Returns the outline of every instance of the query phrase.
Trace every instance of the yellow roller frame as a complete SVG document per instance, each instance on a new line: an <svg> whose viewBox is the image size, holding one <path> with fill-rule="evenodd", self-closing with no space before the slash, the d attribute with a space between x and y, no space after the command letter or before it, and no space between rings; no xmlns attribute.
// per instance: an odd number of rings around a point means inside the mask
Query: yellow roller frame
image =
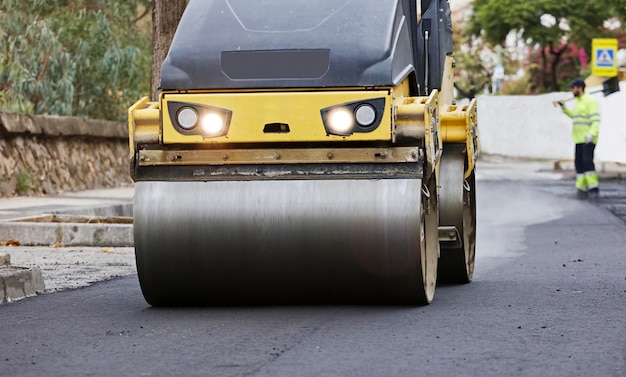
<svg viewBox="0 0 626 377"><path fill-rule="evenodd" d="M473 99L469 105L460 106L454 105L449 106L448 109L440 114L441 122L441 129L442 139L444 143L465 143L467 151L467 168L465 172L465 178L469 177L474 168L477 157L479 153L479 144L477 122L477 112L476 99Z"/></svg>
<svg viewBox="0 0 626 377"><path fill-rule="evenodd" d="M136 144L141 143L155 144L160 142L160 111L158 102L150 102L149 97L144 97L129 108L128 113L129 141L131 159L134 158Z"/></svg>
<svg viewBox="0 0 626 377"><path fill-rule="evenodd" d="M408 97L408 83L405 85L400 85L397 90L405 96L396 97L394 105L395 118L394 141L402 139L409 139L413 140L424 139L424 143L426 162L426 166L425 171L427 175L435 173L442 151L442 141L440 129L439 110L439 100L440 92L434 89L428 97Z"/></svg>
<svg viewBox="0 0 626 377"><path fill-rule="evenodd" d="M391 141L391 113L389 108L392 101L390 90L360 91L338 91L219 93L184 94L166 93L162 95L162 140L164 144L213 144L236 143L280 143L303 142L352 141ZM384 97L386 104L380 125L372 132L357 132L347 136L327 135L320 111L325 108L342 104L372 99ZM184 135L177 131L172 124L172 114L169 113L167 103L171 101L213 106L233 111L228 134L222 137L206 138L200 135ZM290 132L285 133L264 133L265 124L280 123L289 125Z"/></svg>
<svg viewBox="0 0 626 377"><path fill-rule="evenodd" d="M203 92L191 93L163 92L159 102L151 102L145 97L129 108L129 127L131 159L136 157L137 144L205 145L236 144L278 144L300 142L341 142L345 141L392 142L402 139L414 145L420 139L424 139L426 166L425 173L429 175L435 172L440 159L444 142L466 142L468 146L468 177L473 169L477 149L476 116L476 106L474 101L468 106L444 106L441 102L450 100L449 88L444 85L443 92L435 90L427 97L409 97L407 80L394 88L337 90L308 90L237 92ZM357 133L347 136L327 135L320 112L327 107L384 97L385 105L380 126L371 132ZM229 110L233 113L227 136L208 138L199 135L185 135L174 129L167 105L168 101L214 106ZM264 133L264 126L271 123L284 123L289 125L290 133ZM449 60L446 74L450 76L451 64Z"/></svg>
<svg viewBox="0 0 626 377"><path fill-rule="evenodd" d="M476 159L479 153L479 144L477 122L477 104L475 98L467 105L455 105L454 94L454 70L455 64L454 60L451 56L447 56L445 62L441 93L439 97L439 110L441 133L441 137L445 147L445 143L465 143L467 152L467 167L464 175L466 179L470 176L474 169Z"/></svg>

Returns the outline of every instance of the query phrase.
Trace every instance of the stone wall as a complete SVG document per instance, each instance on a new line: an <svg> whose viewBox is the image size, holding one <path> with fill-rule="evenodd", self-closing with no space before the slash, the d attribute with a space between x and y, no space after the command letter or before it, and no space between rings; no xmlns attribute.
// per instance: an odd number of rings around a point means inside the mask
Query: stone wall
<svg viewBox="0 0 626 377"><path fill-rule="evenodd" d="M23 195L47 195L81 190L120 187L133 185L129 173L129 162L128 131L126 123L97 120L89 120L81 118L0 113L0 197Z"/></svg>

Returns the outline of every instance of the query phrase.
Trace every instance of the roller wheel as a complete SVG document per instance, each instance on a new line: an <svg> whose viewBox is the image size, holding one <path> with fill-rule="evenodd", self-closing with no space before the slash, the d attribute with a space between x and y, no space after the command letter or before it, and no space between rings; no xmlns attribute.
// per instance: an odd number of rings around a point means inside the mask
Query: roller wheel
<svg viewBox="0 0 626 377"><path fill-rule="evenodd" d="M447 242L441 242L441 253L438 272L439 282L451 284L462 284L471 282L473 275L475 259L476 225L475 178L474 172L466 179L464 179L466 157L464 150L460 148L448 147L442 157L440 169L440 195L441 201L440 226L455 226L460 237L460 246L458 242L451 245Z"/></svg>
<svg viewBox="0 0 626 377"><path fill-rule="evenodd" d="M423 186L422 195L422 209L421 234L420 238L421 242L421 279L423 283L423 289L419 289L418 304L425 305L431 303L434 296L437 280L439 249L438 233L439 215L439 204L437 192L437 183L433 176L428 183Z"/></svg>

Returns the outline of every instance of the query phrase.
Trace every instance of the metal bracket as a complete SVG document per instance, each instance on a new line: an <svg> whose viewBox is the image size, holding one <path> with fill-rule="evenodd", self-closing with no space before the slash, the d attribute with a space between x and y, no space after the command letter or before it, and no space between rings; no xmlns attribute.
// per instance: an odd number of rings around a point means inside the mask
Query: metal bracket
<svg viewBox="0 0 626 377"><path fill-rule="evenodd" d="M462 243L460 234L456 226L439 226L438 231L440 246L442 248L458 248L462 247Z"/></svg>

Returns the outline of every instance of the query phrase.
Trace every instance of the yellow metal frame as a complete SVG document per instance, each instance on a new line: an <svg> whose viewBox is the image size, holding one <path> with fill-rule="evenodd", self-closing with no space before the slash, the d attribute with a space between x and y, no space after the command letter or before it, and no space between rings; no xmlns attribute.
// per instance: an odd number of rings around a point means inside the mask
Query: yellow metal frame
<svg viewBox="0 0 626 377"><path fill-rule="evenodd" d="M426 163L425 171L429 176L435 173L442 153L442 142L440 129L439 110L439 102L440 92L434 89L428 97L409 97L408 81L406 81L397 87L397 92L401 95L395 98L394 107L395 128L394 131L394 142L401 139L417 141L419 139L424 139L424 143Z"/></svg>
<svg viewBox="0 0 626 377"><path fill-rule="evenodd" d="M454 96L454 68L455 64L452 57L449 55L446 59L439 104L439 110L441 133L441 138L445 148L445 143L464 143L466 146L467 168L463 177L467 179L472 173L474 169L477 157L480 151L477 122L477 103L475 98L467 105L455 105Z"/></svg>
<svg viewBox="0 0 626 377"><path fill-rule="evenodd" d="M477 103L476 99L473 99L468 106L466 118L467 129L466 138L468 165L464 177L466 179L471 175L474 169L477 158L480 152L480 144L478 132L477 115Z"/></svg>
<svg viewBox="0 0 626 377"><path fill-rule="evenodd" d="M129 108L129 138L131 159L138 158L139 165L175 165L207 163L225 164L236 163L293 163L305 161L332 162L368 162L415 161L415 154L425 157L425 172L428 176L436 172L445 143L466 143L467 164L466 179L472 173L479 150L476 101L464 106L456 106L452 97L453 61L448 56L441 91L434 90L428 97L410 97L408 79L396 87L371 89L361 88L340 89L326 88L318 90L290 89L285 91L269 90L226 92L222 91L200 92L162 92L159 102L150 102L146 96ZM383 97L386 102L380 126L373 131L345 136L327 135L320 109ZM232 111L231 122L227 136L208 138L199 135L185 135L174 129L167 105L169 101L212 106ZM391 143L389 148L349 148L342 151L340 146L328 149L304 148L311 153L297 152L279 146L292 143L347 142L348 141ZM264 133L264 126L271 123L289 124L289 133ZM137 150L138 145L170 145L167 151ZM408 155L401 148L390 146L401 140L413 146ZM236 145L267 145L267 147L238 149ZM197 147L191 150L184 145L205 145L206 153ZM425 149L422 153L414 148L421 144ZM171 149L178 144L180 148ZM226 149L219 147L229 145ZM396 156L390 159L385 156Z"/></svg>
<svg viewBox="0 0 626 377"><path fill-rule="evenodd" d="M157 102L150 102L149 97L143 97L129 108L128 113L129 141L131 159L134 158L135 151L137 143L160 143L160 110Z"/></svg>
<svg viewBox="0 0 626 377"><path fill-rule="evenodd" d="M390 90L332 91L286 92L193 93L189 94L163 93L161 98L162 120L162 144L225 144L248 143L284 143L307 142L348 141L391 141L391 115L390 106L392 102ZM386 103L380 126L371 132L360 132L347 136L327 135L320 111L325 108L342 104L372 99L385 97ZM228 134L222 137L206 138L201 135L186 135L179 132L174 128L167 104L170 101L218 107L233 111ZM290 133L264 133L265 124L280 123L289 125Z"/></svg>
<svg viewBox="0 0 626 377"><path fill-rule="evenodd" d="M420 157L420 147L391 147L387 148L297 148L292 149L280 148L246 149L212 149L190 150L138 150L139 166L184 165L212 165L216 166L229 165L261 164L266 165L277 164L314 163L391 163L418 162Z"/></svg>
<svg viewBox="0 0 626 377"><path fill-rule="evenodd" d="M467 165L465 173L465 178L469 177L474 168L477 157L480 151L477 124L477 111L476 100L474 99L467 105L460 106L454 105L448 107L447 111L440 113L442 139L444 143L466 143Z"/></svg>
<svg viewBox="0 0 626 377"><path fill-rule="evenodd" d="M439 117L438 99L439 93L437 90L433 90L425 103L425 112L424 116L426 153L427 164L430 168L429 170L433 173L437 171L442 151L441 125Z"/></svg>

